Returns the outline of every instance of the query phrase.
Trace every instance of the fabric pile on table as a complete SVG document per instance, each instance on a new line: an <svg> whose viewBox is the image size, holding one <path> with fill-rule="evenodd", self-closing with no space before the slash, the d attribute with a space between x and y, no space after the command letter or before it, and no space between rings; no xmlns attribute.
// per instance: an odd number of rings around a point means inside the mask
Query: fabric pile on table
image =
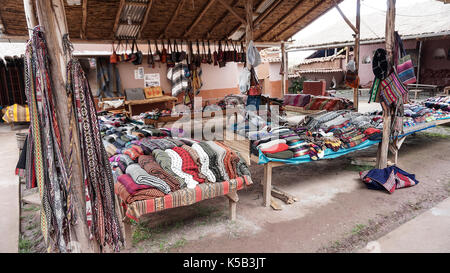
<svg viewBox="0 0 450 273"><path fill-rule="evenodd" d="M424 103L426 107L438 110L439 109L443 111L450 112L450 96L440 96L436 97L428 98Z"/></svg>
<svg viewBox="0 0 450 273"><path fill-rule="evenodd" d="M116 182L114 187L116 192L127 205L137 201L153 199L163 197L181 190L194 190L202 184L215 183L220 187L220 182L240 179L247 185L251 184L251 175L247 165L241 156L222 143L213 141L201 141L180 137L171 137L171 130L161 128L157 129L146 125L142 125L119 115L111 115L107 116L99 116L103 138L103 142L110 156L109 160Z"/></svg>
<svg viewBox="0 0 450 273"><path fill-rule="evenodd" d="M305 110L320 110L333 111L349 109L353 109L353 104L350 100L343 98L337 97L317 96L306 94L289 94L284 96L284 105L300 107L304 107Z"/></svg>

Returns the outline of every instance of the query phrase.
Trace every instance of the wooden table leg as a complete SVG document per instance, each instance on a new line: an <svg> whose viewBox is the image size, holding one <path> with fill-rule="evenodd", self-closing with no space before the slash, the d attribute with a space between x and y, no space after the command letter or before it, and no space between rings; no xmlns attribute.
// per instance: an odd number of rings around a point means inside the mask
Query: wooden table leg
<svg viewBox="0 0 450 273"><path fill-rule="evenodd" d="M236 211L237 203L239 200L236 189L235 191L231 192L230 193L226 195L228 197L229 201L229 216L231 221L235 221L236 219Z"/></svg>
<svg viewBox="0 0 450 273"><path fill-rule="evenodd" d="M264 176L262 186L263 184L263 206L268 207L270 206L271 200L271 191L272 185L271 187L272 177L272 165L270 161L269 163L265 164L264 167Z"/></svg>
<svg viewBox="0 0 450 273"><path fill-rule="evenodd" d="M115 193L115 201L117 208L117 215L121 224L122 232L124 239L125 248L128 249L132 246L132 231L131 224L130 220L126 217L124 209L121 205L120 200L120 199Z"/></svg>

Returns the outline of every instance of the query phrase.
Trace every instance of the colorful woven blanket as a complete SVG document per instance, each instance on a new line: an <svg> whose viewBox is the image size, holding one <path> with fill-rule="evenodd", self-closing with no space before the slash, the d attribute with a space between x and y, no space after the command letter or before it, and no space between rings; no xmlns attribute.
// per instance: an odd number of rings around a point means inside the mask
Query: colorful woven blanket
<svg viewBox="0 0 450 273"><path fill-rule="evenodd" d="M240 190L247 186L251 185L253 183L250 176L242 176L235 179L231 179L227 181L211 183L202 183L197 185L194 189L184 188L167 194L163 197L156 198L145 200L136 201L128 205L124 201L120 202L126 211L126 216L138 222L141 216L163 210L173 208L190 205L200 201L213 198L218 196L222 196L234 191L235 190Z"/></svg>

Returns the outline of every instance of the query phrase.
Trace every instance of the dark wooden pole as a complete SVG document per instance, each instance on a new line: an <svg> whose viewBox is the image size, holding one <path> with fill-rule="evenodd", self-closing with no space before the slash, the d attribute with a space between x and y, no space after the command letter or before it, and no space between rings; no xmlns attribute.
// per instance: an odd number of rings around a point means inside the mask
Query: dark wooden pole
<svg viewBox="0 0 450 273"><path fill-rule="evenodd" d="M395 28L395 6L396 0L387 0L386 24L385 43L387 54L388 68L390 72L390 70L394 64L393 55L394 54L395 38L394 34ZM381 169L387 167L387 161L388 153L390 138L391 114L391 109L384 102L380 102L383 108L383 134L382 141L379 146L378 150L377 159L377 167Z"/></svg>
<svg viewBox="0 0 450 273"><path fill-rule="evenodd" d="M61 133L63 154L67 157L70 144L69 134L70 120L68 109L68 100L65 87L66 79L66 67L67 61L64 56L62 38L68 31L64 7L64 0L36 0L36 8L39 24L43 29L48 48L50 63L52 88L54 101L56 109L56 115ZM73 243L68 247L72 247L72 252L99 252L99 247L95 240L89 240L89 233L86 221L85 194L85 188L82 174L80 150L78 134L74 133L73 138L75 144L73 148L73 160L72 171L73 203L76 213L76 217L77 221L73 228L72 239Z"/></svg>
<svg viewBox="0 0 450 273"><path fill-rule="evenodd" d="M251 40L252 42L253 38L253 0L247 0L246 3L245 7L246 13L246 47L248 51L248 46ZM251 67L247 59L247 67L250 71Z"/></svg>
<svg viewBox="0 0 450 273"><path fill-rule="evenodd" d="M356 69L358 72L359 70L359 63L360 39L360 0L357 0L356 22L355 44L354 51L354 58ZM354 90L354 101L353 99L355 111L358 112L359 104L359 90L358 85Z"/></svg>

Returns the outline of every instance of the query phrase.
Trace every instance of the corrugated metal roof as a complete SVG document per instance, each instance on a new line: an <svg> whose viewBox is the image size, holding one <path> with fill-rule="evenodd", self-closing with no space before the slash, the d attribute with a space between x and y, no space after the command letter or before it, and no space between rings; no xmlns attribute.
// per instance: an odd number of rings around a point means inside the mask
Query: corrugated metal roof
<svg viewBox="0 0 450 273"><path fill-rule="evenodd" d="M438 1L431 0L429 1L416 3L406 7L404 6L396 8L396 19L395 26L400 35L404 39L423 36L435 36L448 35L450 32L450 6ZM345 22L341 17L336 23L320 32L302 38L289 47L289 49L298 48L306 48L314 46L341 44L349 42L354 42L353 31ZM386 14L381 10L368 15L361 16L361 41L377 40L384 39ZM355 22L354 15L351 21Z"/></svg>

